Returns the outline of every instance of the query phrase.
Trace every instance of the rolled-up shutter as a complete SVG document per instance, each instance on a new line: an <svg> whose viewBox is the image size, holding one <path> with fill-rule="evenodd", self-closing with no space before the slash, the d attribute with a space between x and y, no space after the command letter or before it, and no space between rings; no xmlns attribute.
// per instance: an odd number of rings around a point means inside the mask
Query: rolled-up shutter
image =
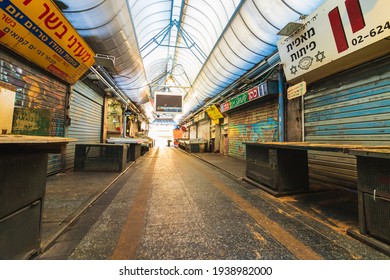
<svg viewBox="0 0 390 280"><path fill-rule="evenodd" d="M100 143L102 136L102 123L104 98L98 93L80 81L74 85L70 98L70 103L69 116L71 120L70 126L68 127L67 136L71 138L75 138L79 141L68 144L66 152L66 169L73 168L74 162L75 143Z"/></svg>
<svg viewBox="0 0 390 280"><path fill-rule="evenodd" d="M356 144L373 145L389 145L390 139L390 57L387 56L331 77L314 84L305 96L305 141L309 142L324 143ZM338 153L309 152L310 179L350 188L356 188L356 161L354 157Z"/></svg>

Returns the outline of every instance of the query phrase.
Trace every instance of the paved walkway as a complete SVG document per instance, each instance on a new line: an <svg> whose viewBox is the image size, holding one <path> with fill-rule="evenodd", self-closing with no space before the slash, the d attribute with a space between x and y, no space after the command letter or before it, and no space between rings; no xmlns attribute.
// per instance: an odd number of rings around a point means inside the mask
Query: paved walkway
<svg viewBox="0 0 390 280"><path fill-rule="evenodd" d="M121 172L78 172L69 171L62 173L47 177L43 215L42 216L42 239L41 243L44 250L48 246L73 222L103 193L121 176ZM128 163L127 168L130 168L133 163Z"/></svg>
<svg viewBox="0 0 390 280"><path fill-rule="evenodd" d="M241 180L245 170L245 162L215 154L202 154L190 155L177 148L153 148L147 155L140 159L97 197L79 217L70 224L38 259L165 259L296 259L390 259L383 254L346 235L345 229L356 224L357 217L351 219L348 211L333 212L328 209L329 205L354 203L354 194L349 195L344 193L340 202L340 192L331 190L283 198L276 198Z"/></svg>

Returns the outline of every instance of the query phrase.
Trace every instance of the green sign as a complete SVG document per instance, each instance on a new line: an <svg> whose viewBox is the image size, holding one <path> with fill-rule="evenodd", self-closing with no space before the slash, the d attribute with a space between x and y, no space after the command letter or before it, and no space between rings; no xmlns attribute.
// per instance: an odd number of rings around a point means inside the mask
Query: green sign
<svg viewBox="0 0 390 280"><path fill-rule="evenodd" d="M14 108L14 114L12 132L14 134L34 135L41 136L46 136L50 135L50 133L52 114L49 109L42 109L20 108Z"/></svg>
<svg viewBox="0 0 390 280"><path fill-rule="evenodd" d="M244 104L248 102L248 92L245 92L235 97L229 101L230 103L230 109L232 109L239 106Z"/></svg>

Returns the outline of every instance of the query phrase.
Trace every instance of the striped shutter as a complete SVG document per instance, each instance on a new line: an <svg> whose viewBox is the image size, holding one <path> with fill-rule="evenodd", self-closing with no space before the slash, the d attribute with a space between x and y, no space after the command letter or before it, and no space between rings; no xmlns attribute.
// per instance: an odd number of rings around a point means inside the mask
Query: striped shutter
<svg viewBox="0 0 390 280"><path fill-rule="evenodd" d="M194 124L190 126L189 127L190 135L190 139L196 139L197 137L197 126L198 125Z"/></svg>
<svg viewBox="0 0 390 280"><path fill-rule="evenodd" d="M228 136L229 156L244 159L246 158L246 150L243 142L253 142L276 141L278 138L278 100L277 98L264 101L257 101L249 107L244 105L240 110L229 113Z"/></svg>
<svg viewBox="0 0 390 280"><path fill-rule="evenodd" d="M305 141L319 143L331 143L377 145L390 144L390 70L389 55L382 58L328 78L312 86L305 96ZM356 161L354 157L337 153L309 152L310 178L313 180L354 189L356 188Z"/></svg>
<svg viewBox="0 0 390 280"><path fill-rule="evenodd" d="M24 63L0 51L0 81L12 85L16 88L16 93L14 115L19 121L13 123L12 134L22 134L46 136L53 136L64 137L64 125L66 101L68 86L62 82L42 72L37 68L30 66L30 64ZM63 168L63 156L59 154L49 154L48 167L47 173L50 174L61 172ZM29 125L18 125L27 123Z"/></svg>
<svg viewBox="0 0 390 280"><path fill-rule="evenodd" d="M74 162L75 143L100 143L102 138L103 110L104 98L85 84L79 81L74 86L70 98L70 103L69 116L71 120L70 126L68 127L67 136L71 138L78 138L77 142L70 143L67 145L66 156L66 169L73 168Z"/></svg>
<svg viewBox="0 0 390 280"><path fill-rule="evenodd" d="M208 141L210 140L210 121L207 116L206 120L203 120L198 123L198 138L201 138Z"/></svg>

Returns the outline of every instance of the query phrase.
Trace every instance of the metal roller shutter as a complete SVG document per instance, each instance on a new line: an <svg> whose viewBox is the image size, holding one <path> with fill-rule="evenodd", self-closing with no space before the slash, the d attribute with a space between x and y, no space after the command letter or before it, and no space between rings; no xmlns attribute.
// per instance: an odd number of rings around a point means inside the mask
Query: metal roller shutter
<svg viewBox="0 0 390 280"><path fill-rule="evenodd" d="M67 85L36 69L0 51L0 81L12 85L16 88L16 93L14 115L14 119L12 131L13 134L21 134L64 137L64 126L66 99L68 89ZM47 173L50 174L61 172L63 168L62 156L59 154L49 154L48 167Z"/></svg>
<svg viewBox="0 0 390 280"><path fill-rule="evenodd" d="M190 139L196 139L197 137L197 125L195 124L190 126L189 127L190 135Z"/></svg>
<svg viewBox="0 0 390 280"><path fill-rule="evenodd" d="M68 128L68 137L78 139L77 143L100 143L102 136L102 123L104 98L96 92L80 81L74 85L70 98L70 104L69 115L71 119L71 124ZM66 169L73 168L74 162L75 143L69 143L67 147L66 156Z"/></svg>
<svg viewBox="0 0 390 280"><path fill-rule="evenodd" d="M232 112L229 113L228 135L229 156L244 159L246 158L246 150L243 142L255 142L276 141L278 138L278 99L271 99L269 100L260 102L256 102L250 107L244 107L238 111Z"/></svg>
<svg viewBox="0 0 390 280"><path fill-rule="evenodd" d="M210 140L210 120L208 119L204 120L203 120L198 123L198 137L196 138L201 138L208 141Z"/></svg>
<svg viewBox="0 0 390 280"><path fill-rule="evenodd" d="M331 77L315 84L305 96L305 141L309 142L378 145L389 144L390 138L390 70L389 55L382 58ZM337 153L309 152L310 179L314 180L350 188L356 188L356 161L354 157Z"/></svg>

